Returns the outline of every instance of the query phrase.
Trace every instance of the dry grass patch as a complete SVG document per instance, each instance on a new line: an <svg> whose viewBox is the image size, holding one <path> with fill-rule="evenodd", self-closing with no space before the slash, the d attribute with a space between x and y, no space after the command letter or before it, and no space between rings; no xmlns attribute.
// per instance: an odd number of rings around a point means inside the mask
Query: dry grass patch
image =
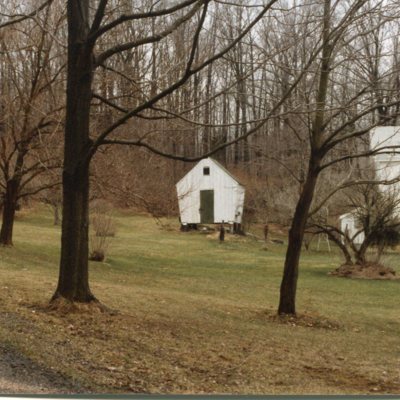
<svg viewBox="0 0 400 400"><path fill-rule="evenodd" d="M309 321L304 325L270 317L261 321L255 318L261 310L253 310L222 303L216 305L205 299L188 298L186 310L182 301L174 307L169 296L159 295L157 302L165 309L154 313L154 303L148 308L130 312L110 313L96 307L78 306L66 314L63 308L52 309L45 303L30 304L23 301L15 307L12 297L6 302L10 310L2 321L2 328L14 332L13 343L37 363L54 368L77 383L89 385L90 390L97 392L176 393L366 393L374 392L393 393L400 388L399 382L389 375L380 377L375 371L360 367L352 357L344 353L340 343L335 347L335 336L345 334L333 330L328 337L323 338L326 327L316 329L307 325L312 320L315 324L316 318L300 318L299 321ZM214 313L202 318L196 318L205 308L214 306ZM150 302L149 293L138 292Z"/></svg>
<svg viewBox="0 0 400 400"><path fill-rule="evenodd" d="M302 314L296 320L276 318L275 311L283 258L283 246L272 246L269 252L261 252L257 241L227 242L222 246L216 241L200 235L161 230L148 218L125 215L117 220L118 232L110 252L109 263L91 265L92 290L106 307L64 304L49 307L48 302L56 285L59 231L44 219L37 217L18 222L15 249L3 249L0 265L0 341L28 357L35 365L50 369L91 391L106 393L152 393L323 394L400 393L398 338L400 325L397 300L398 281L379 282L330 279L327 274L340 259L331 254L310 252L303 258L300 275L298 307ZM36 233L41 232L43 241Z"/></svg>

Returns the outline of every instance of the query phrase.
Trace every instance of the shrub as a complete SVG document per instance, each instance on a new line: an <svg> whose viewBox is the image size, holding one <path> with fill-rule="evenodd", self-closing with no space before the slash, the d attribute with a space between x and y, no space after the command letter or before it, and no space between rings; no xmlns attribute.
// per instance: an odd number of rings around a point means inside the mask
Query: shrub
<svg viewBox="0 0 400 400"><path fill-rule="evenodd" d="M92 261L96 261L101 262L105 260L110 242L110 238L115 236L116 232L115 223L110 213L111 208L104 202L97 201L92 206L92 212L90 220L91 232L89 240L90 240L90 250L89 259Z"/></svg>

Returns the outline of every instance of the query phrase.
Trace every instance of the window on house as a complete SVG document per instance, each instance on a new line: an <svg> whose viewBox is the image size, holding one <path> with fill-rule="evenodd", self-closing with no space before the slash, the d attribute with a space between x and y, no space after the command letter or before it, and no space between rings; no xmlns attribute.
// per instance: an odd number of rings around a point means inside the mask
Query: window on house
<svg viewBox="0 0 400 400"><path fill-rule="evenodd" d="M203 170L203 175L210 175L210 168L208 167L204 167Z"/></svg>

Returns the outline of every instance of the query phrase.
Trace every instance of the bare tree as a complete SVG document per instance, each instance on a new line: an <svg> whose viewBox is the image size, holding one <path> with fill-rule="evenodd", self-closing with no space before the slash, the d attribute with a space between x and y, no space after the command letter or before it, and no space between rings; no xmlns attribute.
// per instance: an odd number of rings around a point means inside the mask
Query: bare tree
<svg viewBox="0 0 400 400"><path fill-rule="evenodd" d="M46 188L54 186L54 182L41 183L36 178L49 169L59 167L59 160L54 151L49 149L58 141L54 138L60 131L60 122L63 106L59 104L62 97L57 96L55 87L59 81L63 66L58 60L59 54L54 48L54 37L48 32L47 27L54 22L56 29L62 21L61 15L52 15L49 6L42 11L40 18L30 19L17 29L13 25L2 28L0 38L1 58L0 62L1 106L2 112L0 144L0 192L3 197L3 215L0 233L0 245L12 245L14 218L19 199L38 193ZM43 150L48 146L48 152Z"/></svg>
<svg viewBox="0 0 400 400"><path fill-rule="evenodd" d="M360 45L359 38L365 34L357 31L360 21L368 20L373 13L377 12L377 3L365 1L358 1L351 3L343 3L343 8L338 8L338 3L332 4L331 0L324 0L322 5L316 5L316 11L322 10L322 52L320 62L316 67L318 72L314 77L316 85L311 87L310 93L314 99L307 114L308 138L308 165L289 232L289 239L280 294L280 301L278 310L279 314L296 314L295 304L299 262L304 234L308 218L320 208L322 203L311 208L319 176L327 169L350 160L355 160L388 150L383 147L369 151L368 146L358 146L357 151L344 154L340 151L344 146L366 137L371 128L379 124L379 120L374 122L373 115L383 106L388 109L388 113L395 113L398 100L388 101L383 105L381 101L371 96L373 92L371 81L358 71L353 69L354 57L363 59L362 52L354 53L354 48ZM336 95L341 84L346 85L341 78L347 69L353 81L353 90L346 89L346 97L340 97ZM336 188L328 196L354 183L351 180ZM390 66L385 74L390 75L398 73ZM382 25L380 21L369 29L374 31ZM385 22L387 23L393 18L386 15ZM388 3L387 12L394 11ZM385 93L390 94L391 90L386 89ZM352 48L353 52L346 52Z"/></svg>
<svg viewBox="0 0 400 400"><path fill-rule="evenodd" d="M353 187L347 195L347 206L351 213L356 224L357 228L354 232L329 224L326 220L324 221L319 218L315 218L309 222L309 227L316 233L325 233L340 249L344 256L346 265L351 265L355 264L363 268L367 266L370 260L367 257L368 250L373 247L377 247L377 256L374 262L378 262L386 248L396 246L400 241L400 225L399 212L400 200L398 191L394 190L386 190L382 191L377 184L366 184Z"/></svg>
<svg viewBox="0 0 400 400"><path fill-rule="evenodd" d="M178 159L185 159L186 157L163 151L146 141L146 137L136 136L136 139L119 139L115 137L118 128L133 118L147 117L145 112L156 108L156 104L173 93L188 82L190 78L229 52L262 18L277 0L270 0L233 41L216 48L214 54L202 56L195 62L204 25L206 23L210 4L210 0L192 0L180 1L171 6L157 7L151 2L144 2L140 11L120 15L116 17L109 13L108 8L112 9L113 1L101 0L97 3L87 1L69 0L67 4L68 18L68 61L67 102L63 182L63 216L60 272L58 285L52 300L64 298L70 301L88 302L96 300L89 288L88 271L88 231L89 165L99 146L107 144L127 144L146 148L158 154ZM106 68L109 60L133 49L138 50L155 43L161 42L182 26L192 20L198 12L200 16L190 38L184 63L183 72L165 86L158 85L154 94L139 100L136 105L128 109L117 106L122 115L97 135L90 135L90 115L96 69ZM114 29L145 20L151 21L153 19L157 20L155 33L145 29L127 41L108 44L105 38L111 34ZM112 107L112 102L96 94L96 97ZM102 48L99 52L96 45Z"/></svg>

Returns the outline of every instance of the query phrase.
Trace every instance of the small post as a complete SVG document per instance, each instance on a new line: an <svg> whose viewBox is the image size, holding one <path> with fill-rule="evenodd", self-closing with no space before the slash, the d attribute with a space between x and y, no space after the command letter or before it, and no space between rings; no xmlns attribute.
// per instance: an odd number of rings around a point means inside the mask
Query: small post
<svg viewBox="0 0 400 400"><path fill-rule="evenodd" d="M225 233L224 222L223 220L221 226L220 224L220 229L219 238L220 242L223 242L225 238Z"/></svg>
<svg viewBox="0 0 400 400"><path fill-rule="evenodd" d="M267 222L264 226L263 233L264 231L264 237L265 245L267 244L269 229L268 223Z"/></svg>
<svg viewBox="0 0 400 400"><path fill-rule="evenodd" d="M263 228L264 240L264 250L268 250L267 244L268 242L268 238L269 228L268 223L266 223Z"/></svg>

